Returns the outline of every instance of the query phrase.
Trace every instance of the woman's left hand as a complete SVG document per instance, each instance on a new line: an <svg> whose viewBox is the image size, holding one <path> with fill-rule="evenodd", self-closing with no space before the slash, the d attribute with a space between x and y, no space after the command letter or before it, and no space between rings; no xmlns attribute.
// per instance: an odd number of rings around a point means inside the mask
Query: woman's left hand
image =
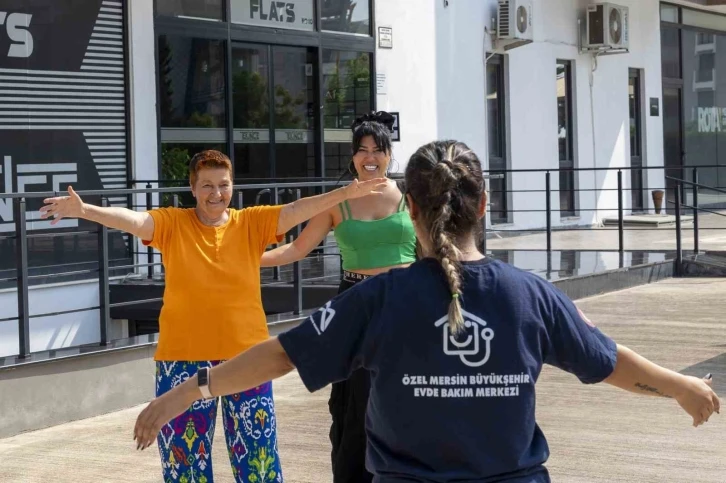
<svg viewBox="0 0 726 483"><path fill-rule="evenodd" d="M134 430L134 439L137 443L137 448L142 450L152 445L156 439L162 427L172 419L187 410L194 401L202 396L197 389L197 398L190 394L192 390L196 390L196 388L186 383L178 386L161 396L151 401L147 407L138 416Z"/></svg>
<svg viewBox="0 0 726 483"><path fill-rule="evenodd" d="M370 180L361 182L355 179L347 186L344 188L346 193L346 198L351 199L363 197L372 194L382 194L388 183L388 178L376 178Z"/></svg>

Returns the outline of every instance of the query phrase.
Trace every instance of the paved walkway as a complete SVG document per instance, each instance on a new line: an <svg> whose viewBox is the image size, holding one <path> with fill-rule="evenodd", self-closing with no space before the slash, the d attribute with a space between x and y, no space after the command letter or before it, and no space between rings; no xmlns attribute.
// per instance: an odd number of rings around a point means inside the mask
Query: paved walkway
<svg viewBox="0 0 726 483"><path fill-rule="evenodd" d="M538 420L549 440L552 453L548 466L556 483L620 482L723 483L726 479L726 414L713 417L710 423L697 429L691 427L690 420L672 400L631 395L606 385L582 386L574 377L546 366L538 385ZM717 391L726 396L726 323L724 316L726 279L672 280L585 300L578 304L604 331L652 360L685 373L698 375L713 372ZM158 456L154 449L137 453L132 440L132 428L140 406L120 412L0 440L0 483L45 483L160 482ZM327 389L310 396L303 387L294 372L275 383L281 453L286 481L298 483L330 483L328 432ZM217 432L214 456L217 462L215 482L232 483L221 433Z"/></svg>

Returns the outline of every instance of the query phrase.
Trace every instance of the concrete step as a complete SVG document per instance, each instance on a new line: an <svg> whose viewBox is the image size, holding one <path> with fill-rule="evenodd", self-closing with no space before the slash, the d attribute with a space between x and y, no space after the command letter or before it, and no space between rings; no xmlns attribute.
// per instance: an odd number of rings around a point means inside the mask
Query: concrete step
<svg viewBox="0 0 726 483"><path fill-rule="evenodd" d="M628 215L623 217L623 225L626 226L651 227L656 228L660 227L675 226L676 222L676 218L674 215L662 214L643 214L641 215ZM601 220L604 226L617 226L619 221L617 216L613 217L605 217ZM687 215L681 215L681 221L682 225L688 225L693 223L693 216Z"/></svg>
<svg viewBox="0 0 726 483"><path fill-rule="evenodd" d="M700 253L690 257L684 258L682 266L682 275L685 277L726 277L726 252L707 252Z"/></svg>

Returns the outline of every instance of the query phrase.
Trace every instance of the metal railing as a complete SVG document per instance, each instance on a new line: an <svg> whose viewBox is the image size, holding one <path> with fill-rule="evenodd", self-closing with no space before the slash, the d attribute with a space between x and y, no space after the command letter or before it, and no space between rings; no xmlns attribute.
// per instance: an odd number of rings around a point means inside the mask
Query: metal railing
<svg viewBox="0 0 726 483"><path fill-rule="evenodd" d="M155 261L157 254L149 247L138 253L130 250L127 257L110 259L110 236L121 232L100 226L95 230L65 231L61 233L27 233L27 201L59 196L61 192L40 192L36 193L0 193L0 199L13 199L15 235L0 236L0 241L14 239L16 244L14 276L0 281L17 281L17 317L1 318L0 322L17 320L19 332L18 357L22 359L30 354L30 319L99 309L100 336L99 345L106 346L109 342L111 308L161 301L157 298L110 303L110 278L119 273L145 275L147 279L153 278L161 263ZM494 224L487 229L491 232L545 233L545 242L539 249L550 253L558 247L553 246L552 233L557 231L592 229L586 226L553 226L553 219L560 210L552 207L552 197L561 191L553 187L551 174L566 171L614 172L618 175L614 185L605 183L597 188L566 190L576 192L617 192L617 206L603 208L596 205L588 209L577 205L577 213L605 211L617 213L618 244L611 249L622 254L626 249L624 231L644 229L624 226L626 206L623 195L633 189L624 187L623 174L635 169L643 171L656 170L666 173L675 171L682 176L660 175L658 179L672 182L673 186L663 187L644 186L643 190L675 190L675 206L694 210L695 251L698 251L698 230L713 229L700 227L697 212L722 213L698 205L698 191L706 189L726 194L726 189L698 183L698 170L705 168L715 168L719 166L703 166L691 168L692 180L683 179L684 168L651 166L647 167L498 170L487 171L487 178L492 179L514 177L520 174L525 174L540 185L526 189L503 189L504 196L527 192L528 202L536 205L519 206L517 210L507 208L507 216L518 217L517 213L545 213L544 228L509 229ZM42 278L59 279L70 277L86 277L97 273L99 288L99 300L97 306L40 314L30 314L28 289L31 283L41 281ZM47 273L51 267L33 267L38 273L30 274L28 243L31 239L67 237L96 234L97 262L86 262L91 268L79 270L78 264L71 264L70 271ZM255 202L261 202L264 195L273 204L300 199L303 190L310 189L321 191L348 183L337 181L310 181L312 182L236 184L233 205L242 209L246 193L252 191ZM107 205L110 197L127 197L129 207L147 210L155 208L154 197L168 195L170 206L180 206L183 194L191 192L188 186L156 188L147 183L146 188L79 191L81 197L100 197L102 204ZM303 278L303 268L300 261L293 264L291 280L283 280L279 266L272 269L272 284L291 283L295 294L292 311L299 314L304 310L302 284L313 280ZM682 262L681 209L676 209L677 251ZM693 188L693 206L681 203L684 186ZM289 236L288 241L300 235L302 227L298 225ZM334 246L323 244L315 251L315 256ZM141 196L141 206L134 205L134 195ZM146 262L134 259L146 255ZM663 210L668 206L668 200L664 199ZM322 253L324 257L340 255ZM486 250L486 235L482 239ZM600 230L614 230L607 228L596 228Z"/></svg>
<svg viewBox="0 0 726 483"><path fill-rule="evenodd" d="M708 186L698 183L697 173L694 173L693 181L689 181L672 177L665 177L676 183L675 196L676 240L676 262L675 271L677 276L681 276L683 272L682 225L681 217L682 208L690 209L693 213L693 235L694 253L699 254L699 242L700 232L699 225L699 212L705 212L726 218L726 214L705 208L699 206L698 197L698 193L699 189L715 192L726 195L726 189ZM690 186L692 190L692 205L684 204L682 198L682 194L684 186Z"/></svg>
<svg viewBox="0 0 726 483"><path fill-rule="evenodd" d="M559 227L553 227L553 217L565 210L552 207L552 195L563 192L579 193L588 192L602 193L609 192L617 192L617 206L601 207L597 206L587 207L578 206L573 209L577 213L589 213L608 212L617 214L617 228L596 227L600 231L618 230L618 244L610 249L622 253L627 249L624 236L626 231L635 231L652 230L652 228L632 227L625 227L625 193L641 189L624 186L623 173L634 171L661 171L665 173L660 179L673 181L673 186L642 186L642 196L649 191L664 191L662 209L665 213L675 202L668 199L669 195L683 197L684 185L695 185L693 192L694 206L686 206L696 212L700 211L721 214L717 211L698 206L698 188L726 194L726 190L698 183L699 170L725 167L714 165L704 165L692 167L644 166L640 167L535 169L519 169L491 170L487 173L503 174L506 178L521 174L529 175L529 182L538 175L542 175L539 189L519 189L489 190L490 205L494 193L503 193L510 201L509 194L526 193L530 194L529 201L539 207L528 206L511 209L508 204L506 209L496 211L506 214L506 221L491 223L484 229L490 233L503 234L509 233L522 234L545 233L544 245L536 249L550 252L558 248L553 247L552 233L562 231L575 231L593 229L594 226L562 223ZM586 172L597 172L616 173L617 178L614 185L605 183L603 187L591 188L577 188L562 190L552 188L552 173L558 174L562 172L572 172L576 174ZM520 225L516 219L516 213L544 213L542 225L529 228L506 228L512 225ZM724 229L722 228L700 228L697 213L694 217L694 229ZM645 202L643 210L637 210L639 215L651 213ZM676 171L682 176L668 176L667 173ZM690 172L693 181L686 179L683 175ZM483 243L485 250L487 237L485 232ZM588 248L577 248L581 251L588 251ZM698 241L694 249L698 251ZM543 198L536 195L542 194Z"/></svg>
<svg viewBox="0 0 726 483"><path fill-rule="evenodd" d="M15 240L15 276L2 279L5 283L15 281L17 286L17 316L0 319L0 323L18 320L18 360L30 356L30 320L36 318L99 310L100 338L98 345L105 346L109 343L110 323L110 312L111 308L162 301L160 297L114 303L110 302L110 279L113 273L123 270L128 274L140 269L146 269L146 279L154 277L154 268L163 265L154 261L156 255L153 248L149 247L142 253L129 251L129 255L146 255L148 262L128 263L128 258L122 259L123 265L111 265L109 255L109 235L121 232L99 224L97 230L81 230L45 233L28 233L28 201L60 196L65 192L32 192L28 193L0 193L0 199L12 199L15 229L14 235L0 236L0 241ZM97 267L84 270L57 271L39 275L30 275L28 240L38 238L70 237L91 234L97 234ZM86 276L97 273L99 287L99 299L97 305L68 310L37 314L30 314L29 289L31 280L41 277L55 279L72 276ZM238 208L243 208L243 191L258 190L257 201L260 193L270 193L272 204L279 204L283 192L291 196L291 201L301 199L303 189L321 190L338 187L348 182L318 182L234 185L237 197L233 204ZM82 198L101 197L100 206L108 206L108 198L124 196L145 195L145 209L149 210L160 206L154 204L154 195L171 194L171 206L180 206L179 193L189 193L190 187L153 188L148 183L146 188L77 191ZM292 284L295 295L292 309L294 314L301 314L303 310L303 281L302 264L298 261L293 264ZM299 224L286 237L285 242L294 240L300 235L302 228ZM279 266L273 268L273 281L282 283ZM322 245L315 250L330 248L330 245ZM339 257L338 254L324 255Z"/></svg>

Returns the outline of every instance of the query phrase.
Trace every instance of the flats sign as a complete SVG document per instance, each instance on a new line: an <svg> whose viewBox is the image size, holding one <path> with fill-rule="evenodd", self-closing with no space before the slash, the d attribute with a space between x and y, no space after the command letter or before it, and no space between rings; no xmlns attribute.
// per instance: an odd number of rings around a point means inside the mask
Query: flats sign
<svg viewBox="0 0 726 483"><path fill-rule="evenodd" d="M233 23L279 28L314 31L314 0L231 0L231 19Z"/></svg>

